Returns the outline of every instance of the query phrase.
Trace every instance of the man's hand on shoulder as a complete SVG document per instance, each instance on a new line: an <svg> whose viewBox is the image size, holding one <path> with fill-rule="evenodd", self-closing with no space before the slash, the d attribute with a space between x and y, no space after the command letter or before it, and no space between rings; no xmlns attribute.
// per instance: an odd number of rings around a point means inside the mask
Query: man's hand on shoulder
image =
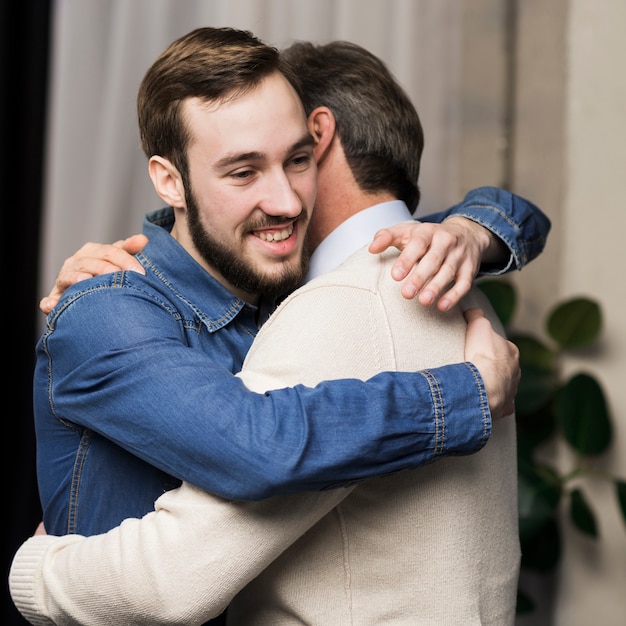
<svg viewBox="0 0 626 626"><path fill-rule="evenodd" d="M112 244L87 243L65 261L49 294L40 300L40 310L47 315L56 305L64 291L73 284L91 277L121 270L133 271L145 274L144 268L133 255L142 250L149 240L142 234L136 234L124 240L120 240Z"/></svg>
<svg viewBox="0 0 626 626"><path fill-rule="evenodd" d="M378 231L369 247L370 252L379 253L392 246L402 250L392 269L392 277L398 281L404 281L401 288L402 295L408 299L416 297L423 306L430 306L436 302L439 309L443 311L450 310L469 292L484 256L498 245L497 238L489 231L475 222L463 217L452 217L440 224L435 223L405 222Z"/></svg>

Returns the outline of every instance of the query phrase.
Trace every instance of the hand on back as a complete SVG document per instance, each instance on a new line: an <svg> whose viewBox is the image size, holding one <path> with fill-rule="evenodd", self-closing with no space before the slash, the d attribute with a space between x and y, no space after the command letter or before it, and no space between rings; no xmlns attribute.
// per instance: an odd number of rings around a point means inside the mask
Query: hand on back
<svg viewBox="0 0 626 626"><path fill-rule="evenodd" d="M521 371L519 363L519 350L515 344L507 340L495 331L481 309L477 308L465 310L465 318L468 323L465 348L465 360L473 363L478 369L483 379L487 393L490 411L494 420L511 415L514 411L514 401L517 391L521 375Z"/></svg>

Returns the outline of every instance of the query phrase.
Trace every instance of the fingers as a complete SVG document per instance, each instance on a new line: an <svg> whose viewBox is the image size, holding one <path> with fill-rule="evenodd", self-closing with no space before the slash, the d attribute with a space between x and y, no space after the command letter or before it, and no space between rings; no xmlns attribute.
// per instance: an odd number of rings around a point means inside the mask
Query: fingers
<svg viewBox="0 0 626 626"><path fill-rule="evenodd" d="M141 264L133 255L140 251L148 240L142 235L136 235L116 244L93 244L94 247L89 256L82 259L76 259L77 263L77 269L84 272L91 272L93 276L120 270L133 271L145 274L145 270Z"/></svg>
<svg viewBox="0 0 626 626"><path fill-rule="evenodd" d="M437 307L442 311L447 311L458 305L463 298L470 292L473 283L472 279L462 278L457 278L457 281L447 288L442 288L438 291L433 291L429 298L432 302L437 301ZM432 286L429 283L426 294L428 298L428 289Z"/></svg>
<svg viewBox="0 0 626 626"><path fill-rule="evenodd" d="M477 367L483 379L487 395L489 406L493 419L498 419L510 415L514 412L514 402L521 376L521 371L519 363L519 351L517 346L496 332L482 310L478 308L467 309L464 314L468 323L465 347L465 358Z"/></svg>
<svg viewBox="0 0 626 626"><path fill-rule="evenodd" d="M432 306L435 302L441 311L446 311L457 305L460 301L471 289L474 277L474 269L469 264L462 262L454 267L447 258L439 267L427 267L426 263L430 260L427 255L411 272L405 280L402 287L402 294L409 299L417 295L420 303L424 306Z"/></svg>
<svg viewBox="0 0 626 626"><path fill-rule="evenodd" d="M393 245L394 237L391 229L382 229L377 232L374 237L368 248L371 253L377 254L382 252Z"/></svg>
<svg viewBox="0 0 626 626"><path fill-rule="evenodd" d="M39 307L42 313L46 315L51 312L58 302L60 296L51 293L49 296L44 297L40 300Z"/></svg>
<svg viewBox="0 0 626 626"><path fill-rule="evenodd" d="M142 250L148 242L147 236L140 234L135 234L123 240L119 240L113 244L114 246L122 249L129 254L133 255L136 254Z"/></svg>
<svg viewBox="0 0 626 626"><path fill-rule="evenodd" d="M47 315L56 305L64 291L73 284L91 277L123 270L145 274L145 270L139 261L132 255L140 251L146 244L148 240L144 235L134 235L124 240L120 240L114 244L99 244L90 242L84 245L73 255L66 260L56 278L55 283L49 294L40 301L40 310Z"/></svg>
<svg viewBox="0 0 626 626"><path fill-rule="evenodd" d="M63 268L57 278L53 287L47 296L41 299L39 305L41 311L46 315L51 312L58 302L61 296L66 289L77 282L90 278L96 274L89 272L73 272Z"/></svg>
<svg viewBox="0 0 626 626"><path fill-rule="evenodd" d="M464 316L468 324L478 319L483 318L488 321L482 309L477 307L472 307L474 308L469 308L464 311Z"/></svg>
<svg viewBox="0 0 626 626"><path fill-rule="evenodd" d="M393 245L401 251L392 268L392 277L398 281L404 281L401 287L401 294L408 299L418 297L418 301L424 306L432 306L435 302L441 311L446 311L457 305L470 290L480 265L482 250L487 240L482 233L483 227L477 227L464 218L457 218L438 224L414 222L404 222L378 232L369 247L370 252L378 253Z"/></svg>

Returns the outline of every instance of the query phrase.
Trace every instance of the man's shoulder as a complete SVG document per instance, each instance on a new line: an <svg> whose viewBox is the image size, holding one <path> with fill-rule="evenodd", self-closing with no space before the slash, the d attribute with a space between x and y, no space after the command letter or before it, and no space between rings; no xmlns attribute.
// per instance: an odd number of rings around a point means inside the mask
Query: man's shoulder
<svg viewBox="0 0 626 626"><path fill-rule="evenodd" d="M70 308L87 306L91 303L99 308L106 307L108 302L115 307L120 297L124 297L129 293L155 296L156 292L153 282L147 277L137 272L125 271L120 271L94 276L80 281L67 288L50 314L51 319L57 317Z"/></svg>
<svg viewBox="0 0 626 626"><path fill-rule="evenodd" d="M355 252L336 268L310 281L299 289L304 290L311 290L339 286L365 288L377 290L381 281L385 281L387 276L391 281L391 267L399 252L395 249L391 249L379 254L373 254L368 250L368 246L364 246Z"/></svg>

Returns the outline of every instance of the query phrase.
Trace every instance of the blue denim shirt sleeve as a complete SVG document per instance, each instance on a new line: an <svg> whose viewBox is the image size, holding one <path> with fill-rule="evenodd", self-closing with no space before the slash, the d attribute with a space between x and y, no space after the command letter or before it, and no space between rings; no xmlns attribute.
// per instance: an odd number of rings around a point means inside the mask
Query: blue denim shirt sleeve
<svg viewBox="0 0 626 626"><path fill-rule="evenodd" d="M439 223L452 216L462 216L479 223L500 238L509 249L510 255L507 263L500 267L481 267L479 275L499 275L515 269L520 270L543 251L551 225L549 218L536 206L524 198L495 187L482 187L470 190L462 202L444 211L419 217L420 221Z"/></svg>
<svg viewBox="0 0 626 626"><path fill-rule="evenodd" d="M424 465L446 455L472 453L483 447L491 433L491 419L482 379L472 364L462 363L417 373L383 373L365 382L357 380L328 381L310 389L302 386L258 394L247 390L240 379L199 350L190 349L182 342L171 312L166 306L155 306L150 296L133 286L140 276L122 272L111 276L109 288L88 288L75 297L68 298L48 317L48 328L38 348L49 356L38 360L39 374L49 385L38 385L36 401L47 405L54 420L68 420L93 430L168 473L224 497L243 500L257 500L278 494L322 489L351 484L373 476Z"/></svg>

